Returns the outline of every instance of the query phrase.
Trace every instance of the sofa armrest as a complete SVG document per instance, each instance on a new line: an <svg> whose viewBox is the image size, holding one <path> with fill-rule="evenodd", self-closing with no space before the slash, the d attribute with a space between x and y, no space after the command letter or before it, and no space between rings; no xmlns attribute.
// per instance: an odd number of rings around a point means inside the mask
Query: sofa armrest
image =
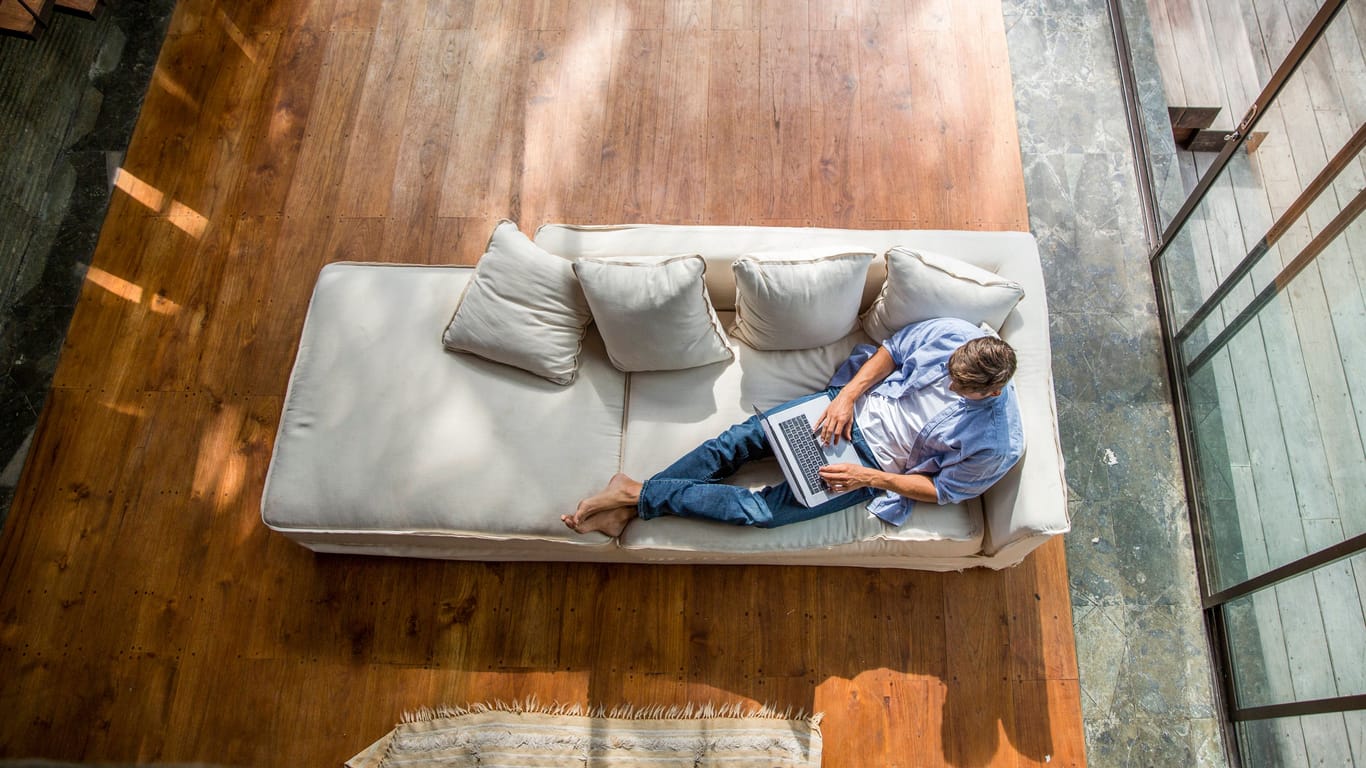
<svg viewBox="0 0 1366 768"><path fill-rule="evenodd" d="M1066 533L1071 528L1061 454L1055 423L1043 434L1027 434L1026 455L1014 468L982 497L983 515L986 529L983 544L983 553L991 557L1031 537L1046 537ZM1035 547L1029 545L1019 553L1019 560ZM1046 539L1040 538L1034 546Z"/></svg>

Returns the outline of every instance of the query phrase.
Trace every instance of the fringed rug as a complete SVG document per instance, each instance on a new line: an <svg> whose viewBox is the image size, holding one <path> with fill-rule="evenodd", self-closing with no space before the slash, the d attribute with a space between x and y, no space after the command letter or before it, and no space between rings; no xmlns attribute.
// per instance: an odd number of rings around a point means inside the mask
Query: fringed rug
<svg viewBox="0 0 1366 768"><path fill-rule="evenodd" d="M509 766L624 765L643 764L660 768L679 766L724 766L728 768L819 767L822 744L819 726L821 716L736 706L705 706L599 709L592 710L579 706L540 707L533 702L425 710L405 717L402 724L346 763L347 768L396 768L400 766Z"/></svg>

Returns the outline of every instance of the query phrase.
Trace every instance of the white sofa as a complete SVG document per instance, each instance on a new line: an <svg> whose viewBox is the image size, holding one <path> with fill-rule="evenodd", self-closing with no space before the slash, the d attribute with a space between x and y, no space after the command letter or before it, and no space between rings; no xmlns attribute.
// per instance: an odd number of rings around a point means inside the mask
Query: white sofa
<svg viewBox="0 0 1366 768"><path fill-rule="evenodd" d="M470 267L336 263L319 275L289 385L261 506L268 527L315 551L448 559L803 564L954 570L977 566L1007 568L1069 525L1054 398L1046 302L1037 247L1028 233L636 225L595 227L548 225L536 232L535 244L566 258L692 253L705 256L707 291L727 328L736 297L730 262L740 254L785 248L856 244L879 254L898 244L952 255L1019 283L1025 294L999 330L1020 356L1016 380L1027 441L1026 458L980 499L957 505L918 504L909 522L896 529L869 515L863 506L804 523L766 530L671 518L632 522L620 538L572 534L558 519L618 471L643 479L751 412L819 389L856 344L869 341L861 330L823 348L760 352L737 343L736 360L678 371L625 374L612 366L593 327L588 328L577 380L563 387L512 367L443 349L439 338L474 271ZM765 462L748 469L732 482L757 485L782 479L775 465ZM870 267L863 305L874 299L886 273L881 258Z"/></svg>

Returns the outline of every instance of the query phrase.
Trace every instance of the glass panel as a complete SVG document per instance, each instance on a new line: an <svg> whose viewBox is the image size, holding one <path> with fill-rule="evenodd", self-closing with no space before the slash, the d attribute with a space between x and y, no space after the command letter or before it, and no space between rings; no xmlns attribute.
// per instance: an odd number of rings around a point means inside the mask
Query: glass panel
<svg viewBox="0 0 1366 768"><path fill-rule="evenodd" d="M1366 277L1366 258L1357 259L1343 237L1264 306L1205 363L1189 373L1187 387L1204 530L1211 556L1206 559L1211 591L1220 590L1366 531L1366 484L1366 395L1349 372L1366 371L1366 302L1356 270ZM1189 343L1204 346L1204 334L1196 334ZM1356 234L1366 246L1366 230Z"/></svg>
<svg viewBox="0 0 1366 768"><path fill-rule="evenodd" d="M1244 764L1252 768L1302 768L1308 766L1366 766L1366 711L1348 712L1242 722L1237 724L1240 749Z"/></svg>
<svg viewBox="0 0 1366 768"><path fill-rule="evenodd" d="M1365 158L1360 151L1334 166L1329 162L1366 125L1366 0L1350 0L1255 128L1264 134L1255 148L1235 154L1163 254L1159 265L1187 379L1195 470L1207 554L1205 561L1210 591L1219 591L1366 530L1366 393L1348 372L1366 371L1366 219L1340 227L1366 186ZM1209 167L1213 154L1186 152L1177 157L1177 169L1191 185ZM1328 245L1286 284L1277 284L1288 266L1327 240ZM1306 189L1320 178L1329 182L1308 207L1286 216ZM1351 65L1339 73L1330 68L1339 60Z"/></svg>
<svg viewBox="0 0 1366 768"><path fill-rule="evenodd" d="M1201 165L1221 149L1224 138L1237 126L1323 3L1316 0L1121 0L1158 203L1160 227L1166 228L1204 170ZM1358 31L1366 21L1366 3L1353 0L1330 28L1327 41L1317 46L1300 68L1302 98L1313 98L1314 108L1340 110L1359 124L1362 115L1354 111L1363 105L1361 83L1366 71ZM1315 126L1287 126L1268 115L1251 140L1254 145L1265 140L1294 141L1294 128ZM1285 101L1285 109L1298 111L1299 107Z"/></svg>
<svg viewBox="0 0 1366 768"><path fill-rule="evenodd" d="M1323 566L1223 605L1237 701L1242 708L1366 694L1366 622L1363 618L1363 597L1366 593L1366 553ZM1309 526L1313 548L1339 535L1330 520Z"/></svg>

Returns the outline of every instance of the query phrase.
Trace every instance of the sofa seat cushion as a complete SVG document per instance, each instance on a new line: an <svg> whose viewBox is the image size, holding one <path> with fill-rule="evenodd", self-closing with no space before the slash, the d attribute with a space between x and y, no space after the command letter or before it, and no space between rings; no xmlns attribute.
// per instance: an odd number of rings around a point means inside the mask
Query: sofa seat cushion
<svg viewBox="0 0 1366 768"><path fill-rule="evenodd" d="M596 331L586 333L579 377L566 387L509 366L442 349L440 334L473 270L466 267L361 265L343 263L326 266L318 279L292 374L263 501L263 518L272 528L289 532L425 532L496 539L548 539L583 547L614 547L610 539L600 535L580 536L567 530L558 518L618 470L626 376L610 366Z"/></svg>
<svg viewBox="0 0 1366 768"><path fill-rule="evenodd" d="M833 344L803 350L761 351L738 343L736 360L682 371L631 374L622 471L638 480L650 477L704 440L751 416L753 405L765 409L824 388L832 372L858 344L870 341L859 329ZM665 551L739 553L819 549L863 542L893 544L909 553L951 557L976 554L981 549L983 532L981 506L976 500L961 505L919 505L906 525L895 528L870 515L864 505L802 523L766 530L666 517L630 523L620 540L622 548ZM729 482L754 489L782 481L782 473L773 461L750 464ZM721 313L722 322L730 323L732 313Z"/></svg>

